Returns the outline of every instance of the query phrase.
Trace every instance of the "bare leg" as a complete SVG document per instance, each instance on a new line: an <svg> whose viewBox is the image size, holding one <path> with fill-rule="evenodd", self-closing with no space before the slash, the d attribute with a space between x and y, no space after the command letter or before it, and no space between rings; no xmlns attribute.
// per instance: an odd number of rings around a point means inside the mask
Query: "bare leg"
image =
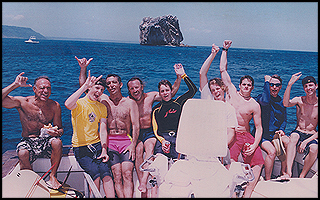
<svg viewBox="0 0 320 200"><path fill-rule="evenodd" d="M106 176L101 180L103 181L103 185L104 191L106 195L107 198L115 198L114 184L113 183L112 177L108 176Z"/></svg>
<svg viewBox="0 0 320 200"><path fill-rule="evenodd" d="M20 170L27 169L32 170L32 168L31 164L29 160L29 151L25 149L21 149L23 150L19 150L18 155L20 163Z"/></svg>
<svg viewBox="0 0 320 200"><path fill-rule="evenodd" d="M310 149L308 154L305 159L303 169L299 177L300 178L304 178L307 174L313 165L317 158L318 152L318 144L311 144L309 147Z"/></svg>
<svg viewBox="0 0 320 200"><path fill-rule="evenodd" d="M156 142L156 138L149 138L149 139L145 141L144 146L146 153L145 158L149 158L152 154L153 156L154 147ZM147 191L147 181L149 174L149 172L143 172L143 175L140 184L138 188L142 193L146 193Z"/></svg>
<svg viewBox="0 0 320 200"><path fill-rule="evenodd" d="M283 175L287 173L287 160L285 160L281 162L281 175ZM286 153L287 152L288 146L288 144L290 140L288 136L282 136L281 138L283 142L285 149Z"/></svg>
<svg viewBox="0 0 320 200"><path fill-rule="evenodd" d="M276 154L276 150L275 148L270 141L266 141L262 143L261 148L267 152L267 156L266 156L264 164L265 168L265 180L270 180L274 164Z"/></svg>
<svg viewBox="0 0 320 200"><path fill-rule="evenodd" d="M288 178L292 176L292 167L293 163L296 153L296 145L300 137L299 134L295 133L292 133L290 137L289 144L288 142L287 155L287 173L285 174L284 175L285 178Z"/></svg>
<svg viewBox="0 0 320 200"><path fill-rule="evenodd" d="M122 165L122 169L123 185L124 197L127 198L132 198L133 196L133 168L134 166L132 162L124 161L126 162L122 162L121 167Z"/></svg>
<svg viewBox="0 0 320 200"><path fill-rule="evenodd" d="M136 171L139 181L140 184L138 188L141 193L142 193L144 192L140 190L140 187L142 183L143 172L139 170L140 165L142 164L144 160L143 158L144 146L142 141L141 141L137 144L136 149L136 156L135 165ZM140 197L144 196L145 198L145 194L140 194L143 195Z"/></svg>
<svg viewBox="0 0 320 200"><path fill-rule="evenodd" d="M260 177L260 175L262 168L263 165L261 164L259 165L257 165L252 168L254 176L255 177L253 181L248 183L247 187L246 188L243 196L244 198L248 198L252 196L251 195Z"/></svg>
<svg viewBox="0 0 320 200"><path fill-rule="evenodd" d="M95 184L99 192L100 190L100 177L99 177L94 180L94 184Z"/></svg>
<svg viewBox="0 0 320 200"><path fill-rule="evenodd" d="M122 174L121 163L118 163L116 164L112 166L111 165L112 174L113 172L114 181L114 185L118 198L124 198L124 190L122 182Z"/></svg>
<svg viewBox="0 0 320 200"><path fill-rule="evenodd" d="M60 139L53 139L51 142L52 149L51 160L51 166L54 165L55 165L52 169L52 170L49 177L50 177L48 183L55 189L59 188L61 185L58 181L56 177L57 170L59 166L62 156L62 143Z"/></svg>

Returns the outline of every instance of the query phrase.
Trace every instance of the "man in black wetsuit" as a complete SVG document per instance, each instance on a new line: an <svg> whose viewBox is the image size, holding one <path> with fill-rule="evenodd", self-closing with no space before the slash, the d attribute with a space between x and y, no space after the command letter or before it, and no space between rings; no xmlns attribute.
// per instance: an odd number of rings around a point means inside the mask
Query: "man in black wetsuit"
<svg viewBox="0 0 320 200"><path fill-rule="evenodd" d="M185 93L176 99L172 99L172 88L171 84L168 80L164 80L160 81L158 85L159 93L162 99L162 101L153 107L152 116L152 124L154 132L156 136L157 140L155 145L154 154L161 153L165 155L170 158L177 159L179 154L177 153L175 148L176 144L176 136L179 121L183 105L186 101L194 96L197 91L197 88L187 75L186 75L182 64L175 64L174 66L176 73L181 75L181 77L185 82L189 90ZM170 142L170 145L167 143Z"/></svg>

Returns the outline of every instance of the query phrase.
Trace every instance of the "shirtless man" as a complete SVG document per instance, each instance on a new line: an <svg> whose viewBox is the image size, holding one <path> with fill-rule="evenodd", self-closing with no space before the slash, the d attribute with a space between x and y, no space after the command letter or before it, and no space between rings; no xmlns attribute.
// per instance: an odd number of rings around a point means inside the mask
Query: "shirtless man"
<svg viewBox="0 0 320 200"><path fill-rule="evenodd" d="M32 85L26 83L28 79L27 77L23 77L24 71L18 75L13 83L2 89L2 107L12 109L10 108L15 108L18 110L22 127L22 132L21 134L22 138L20 142L17 146L17 152L20 163L20 169L32 169L31 163L35 161L39 157L51 157L51 164L53 167L51 172L49 181L46 183L55 190L61 186L56 177L56 173L59 166L62 155L62 143L60 139L63 133L61 115L61 108L59 103L49 98L51 94L51 83L48 77L44 76L41 76L35 79L33 89L35 95L26 97L18 96L9 96L8 94L19 87L32 87ZM46 134L42 135L41 130L45 125L49 126L49 122L54 128L50 128L46 129Z"/></svg>
<svg viewBox="0 0 320 200"><path fill-rule="evenodd" d="M227 129L228 141L227 139L228 145L233 141L235 133L235 128L234 124L237 124L234 107L228 102L227 102L225 97L225 93L227 93L227 88L220 78L213 78L209 80L208 79L207 74L209 70L211 64L216 55L219 51L220 49L217 45L213 44L212 46L211 53L205 61L202 66L199 72L200 78L200 85L201 99L209 99L218 101L222 101L226 103L228 110L228 115L227 113L228 121L228 125L229 125ZM226 54L224 54L220 56L222 60L227 59L222 57L222 56L226 56Z"/></svg>
<svg viewBox="0 0 320 200"><path fill-rule="evenodd" d="M254 81L252 77L248 75L241 77L239 86L240 90L238 92L236 88L232 83L231 79L227 71L227 53L228 49L231 45L232 41L226 40L223 44L223 49L220 62L220 69L221 77L223 82L228 88L227 101L235 108L237 117L238 125L235 129L235 138L229 146L231 157L232 160L237 161L241 151L244 163L249 164L252 168L255 179L251 182L249 182L245 190L243 197L250 197L254 188L256 184L259 179L261 171L264 161L261 150L259 144L262 135L261 112L259 104L251 97L251 93L254 87ZM249 121L253 118L256 130L255 135L255 139L250 133L250 128ZM246 150L243 150L245 143L250 143Z"/></svg>
<svg viewBox="0 0 320 200"><path fill-rule="evenodd" d="M305 96L294 97L294 98L290 100L290 93L292 85L303 75L299 72L293 75L289 81L283 97L283 105L286 107L291 107L296 106L297 124L295 130L291 131L290 139L287 150L287 173L281 177L284 179L290 178L292 175L292 167L293 161L295 157L296 151L296 146L299 141L302 142L299 144L298 151L299 153L308 152L306 158L305 156L304 165L302 171L299 177L304 178L305 177L317 158L318 152L318 141L317 143L318 135L317 127L318 125L318 98L316 92L318 85L314 77L310 76L305 77L302 81L303 88L306 94Z"/></svg>
<svg viewBox="0 0 320 200"><path fill-rule="evenodd" d="M161 101L161 98L158 91L154 91L146 93L144 91L144 85L142 81L137 77L132 77L127 83L129 94L129 98L133 99L137 103L139 111L140 132L138 140L138 143L136 147L136 161L135 165L140 184L138 188L141 193L141 197L147 197L147 181L149 172L141 172L139 168L143 161L143 155L144 151L146 152L145 157L146 158L150 157L153 153L154 147L156 142L156 138L153 132L151 122L151 118L152 106L154 102ZM173 86L173 97L177 92L181 82L181 76L177 75L177 78Z"/></svg>
<svg viewBox="0 0 320 200"><path fill-rule="evenodd" d="M108 137L108 150L109 158L114 179L114 186L118 197L121 198L125 197L128 198L133 197L133 171L135 156L135 149L139 133L139 114L138 107L135 101L131 99L123 97L121 91L123 84L120 77L115 74L108 74L106 80L107 88L110 95L102 94L100 98L100 102L106 105L109 114L107 119ZM79 79L80 86L82 85L86 75L86 68L92 59L87 60L84 58L80 59L76 58L81 68ZM132 130L132 136L131 133L131 128Z"/></svg>

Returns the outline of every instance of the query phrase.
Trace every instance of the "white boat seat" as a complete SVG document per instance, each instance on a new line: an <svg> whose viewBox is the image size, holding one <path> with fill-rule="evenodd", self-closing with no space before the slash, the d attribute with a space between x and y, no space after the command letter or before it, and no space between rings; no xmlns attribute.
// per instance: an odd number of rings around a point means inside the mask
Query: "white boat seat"
<svg viewBox="0 0 320 200"><path fill-rule="evenodd" d="M159 197L190 197L191 193L196 197L230 197L230 190L227 188L233 177L229 175L228 170L219 162L218 157L223 157L227 155L227 138L226 115L226 106L224 102L199 99L189 99L185 104L182 110L177 133L176 146L177 152L187 155L187 160L179 160L174 163L165 176L165 181L159 186Z"/></svg>
<svg viewBox="0 0 320 200"><path fill-rule="evenodd" d="M189 157L193 157L199 160L206 160L206 161L215 159L217 157L225 157L227 154L227 138L226 115L226 106L224 102L218 101L198 99L189 99L185 104L182 111L180 119L177 133L176 146L176 151L183 154L187 155Z"/></svg>

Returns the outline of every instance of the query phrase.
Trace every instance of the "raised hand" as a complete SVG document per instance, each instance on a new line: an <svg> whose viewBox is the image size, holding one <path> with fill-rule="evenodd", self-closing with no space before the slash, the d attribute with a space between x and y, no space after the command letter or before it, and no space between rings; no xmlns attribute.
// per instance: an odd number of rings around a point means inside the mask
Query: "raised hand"
<svg viewBox="0 0 320 200"><path fill-rule="evenodd" d="M86 58L78 59L75 55L76 60L77 60L80 67L82 68L86 68L90 63L93 59L94 58L90 58L88 61Z"/></svg>
<svg viewBox="0 0 320 200"><path fill-rule="evenodd" d="M181 63L177 63L179 64L175 64L174 67L176 74L176 75L180 75L181 76L185 74L185 73L184 69Z"/></svg>
<svg viewBox="0 0 320 200"><path fill-rule="evenodd" d="M211 53L215 53L214 54L218 53L220 49L217 45L213 44L212 45Z"/></svg>
<svg viewBox="0 0 320 200"><path fill-rule="evenodd" d="M291 85L295 83L302 75L302 73L300 72L293 74L290 80L289 81L288 86L290 84Z"/></svg>
<svg viewBox="0 0 320 200"><path fill-rule="evenodd" d="M88 89L89 88L91 87L103 76L101 75L97 78L93 76L92 77L89 69L88 74L88 76L85 83L84 83Z"/></svg>
<svg viewBox="0 0 320 200"><path fill-rule="evenodd" d="M25 73L23 72L21 72L16 78L14 82L14 83L20 87L33 87L31 86L33 85L29 84L26 83L28 79L29 78L25 77L21 76Z"/></svg>
<svg viewBox="0 0 320 200"><path fill-rule="evenodd" d="M231 46L232 42L231 40L225 40L223 43L223 48L226 49L227 49Z"/></svg>

